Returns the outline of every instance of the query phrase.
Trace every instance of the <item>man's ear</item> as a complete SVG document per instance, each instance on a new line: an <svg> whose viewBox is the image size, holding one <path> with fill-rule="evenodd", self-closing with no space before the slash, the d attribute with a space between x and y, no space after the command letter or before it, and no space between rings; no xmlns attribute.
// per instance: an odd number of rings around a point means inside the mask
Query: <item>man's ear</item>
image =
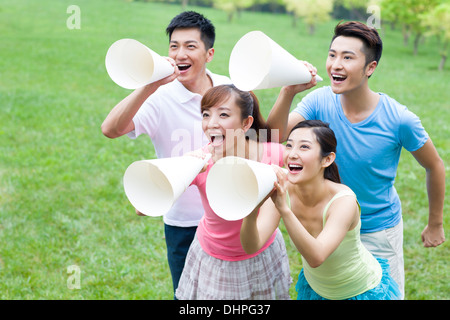
<svg viewBox="0 0 450 320"><path fill-rule="evenodd" d="M215 51L214 48L211 48L207 50L207 55L206 62L208 63L212 61L214 56Z"/></svg>
<svg viewBox="0 0 450 320"><path fill-rule="evenodd" d="M366 71L365 72L366 76L370 77L374 72L377 66L377 62L375 61L370 62L366 67Z"/></svg>

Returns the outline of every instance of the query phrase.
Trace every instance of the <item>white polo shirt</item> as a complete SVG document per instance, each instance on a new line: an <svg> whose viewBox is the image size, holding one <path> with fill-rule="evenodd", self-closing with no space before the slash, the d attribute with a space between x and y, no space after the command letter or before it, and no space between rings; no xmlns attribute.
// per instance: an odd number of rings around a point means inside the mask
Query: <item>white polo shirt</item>
<svg viewBox="0 0 450 320"><path fill-rule="evenodd" d="M207 144L208 140L204 134L201 126L202 118L200 108L202 96L187 90L177 79L172 82L162 86L145 101L133 119L135 130L127 134L132 140L143 134L149 135L154 146L157 158L164 158L176 156L181 156L187 152L198 149ZM197 226L204 212L199 192L196 186L190 186L177 201L163 219L166 224L174 226L186 227ZM215 74L206 69L207 74L211 79L214 86L232 83L228 77Z"/></svg>

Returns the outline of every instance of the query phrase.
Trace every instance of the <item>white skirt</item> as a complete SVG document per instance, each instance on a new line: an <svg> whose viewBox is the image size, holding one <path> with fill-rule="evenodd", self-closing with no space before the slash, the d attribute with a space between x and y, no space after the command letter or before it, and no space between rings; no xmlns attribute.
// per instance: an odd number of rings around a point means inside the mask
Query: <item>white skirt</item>
<svg viewBox="0 0 450 320"><path fill-rule="evenodd" d="M258 255L249 259L238 261L228 261L215 258L209 255L202 249L196 236L193 241L186 258L185 266L176 291L176 298L182 300L286 300L290 299L289 288L292 282L289 267L289 262L284 241L279 229L274 241L270 246Z"/></svg>

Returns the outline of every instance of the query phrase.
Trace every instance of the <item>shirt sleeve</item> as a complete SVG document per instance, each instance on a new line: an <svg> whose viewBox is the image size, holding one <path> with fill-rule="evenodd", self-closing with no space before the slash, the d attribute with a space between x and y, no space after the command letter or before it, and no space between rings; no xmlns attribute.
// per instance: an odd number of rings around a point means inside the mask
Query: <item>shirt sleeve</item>
<svg viewBox="0 0 450 320"><path fill-rule="evenodd" d="M425 143L429 137L422 124L418 116L406 109L403 113L401 117L401 121L399 129L399 136L401 144L404 148L410 152L415 151L421 148Z"/></svg>
<svg viewBox="0 0 450 320"><path fill-rule="evenodd" d="M316 90L314 91L309 93L299 102L297 106L293 111L298 113L306 119L304 120L315 120L317 119L316 110L318 95L318 91L320 90Z"/></svg>
<svg viewBox="0 0 450 320"><path fill-rule="evenodd" d="M133 121L135 128L134 130L127 134L132 140L136 138L142 134L147 134L153 139L157 131L158 127L160 112L159 107L151 97L146 100L133 118Z"/></svg>

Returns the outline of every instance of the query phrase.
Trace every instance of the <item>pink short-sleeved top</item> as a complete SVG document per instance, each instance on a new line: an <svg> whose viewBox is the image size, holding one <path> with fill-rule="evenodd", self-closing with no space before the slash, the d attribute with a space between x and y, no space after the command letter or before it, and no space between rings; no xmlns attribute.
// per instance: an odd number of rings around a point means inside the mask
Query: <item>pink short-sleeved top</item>
<svg viewBox="0 0 450 320"><path fill-rule="evenodd" d="M197 236L202 249L208 254L216 258L229 261L238 261L251 258L259 254L267 248L274 241L277 230L273 234L260 250L253 254L246 254L240 242L240 231L243 220L231 221L227 221L216 215L209 205L206 194L206 181L208 173L213 165L213 161L209 160L207 168L205 172L199 174L194 180L192 184L197 186L200 192L202 201L205 211L205 213L200 222L197 229ZM263 155L260 163L273 164L283 166L283 145L276 143L263 143Z"/></svg>

